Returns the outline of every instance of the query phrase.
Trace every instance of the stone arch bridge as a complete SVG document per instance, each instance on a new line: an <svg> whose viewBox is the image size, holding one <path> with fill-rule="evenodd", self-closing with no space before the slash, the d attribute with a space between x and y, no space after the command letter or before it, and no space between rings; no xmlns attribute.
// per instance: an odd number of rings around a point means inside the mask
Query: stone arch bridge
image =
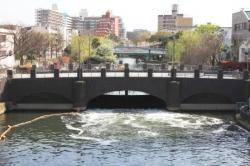
<svg viewBox="0 0 250 166"><path fill-rule="evenodd" d="M24 78L24 75L18 77L12 71L8 71L8 76L2 96L2 100L6 102L9 110L22 109L67 109L84 110L88 107L88 103L97 97L106 93L114 91L128 90L145 92L165 102L166 104L166 109L174 111L175 110L235 110L237 102L245 101L249 96L249 89L248 72L244 72L242 78L235 78L225 79L226 75L221 71L214 74L214 77L202 77L202 71L196 70L192 72L184 73L184 76L179 72L174 69L170 71L154 71L150 69L146 71L131 71L127 68L123 71L109 71L105 69L101 69L101 71L96 71L94 76L92 71L83 71L79 68L77 72L64 73L54 70L54 73L39 73L34 70ZM144 73L144 77L139 75ZM136 77L131 74L137 75Z"/></svg>

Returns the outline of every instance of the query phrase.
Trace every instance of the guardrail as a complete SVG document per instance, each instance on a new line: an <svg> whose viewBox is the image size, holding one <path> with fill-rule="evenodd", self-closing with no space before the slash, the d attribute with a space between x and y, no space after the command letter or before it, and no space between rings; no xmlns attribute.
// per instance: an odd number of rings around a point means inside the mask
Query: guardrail
<svg viewBox="0 0 250 166"><path fill-rule="evenodd" d="M37 70L33 69L30 71L23 71L21 72L9 70L7 72L7 78L16 79L26 79L30 78L34 79L45 78L80 78L103 77L101 78L110 77L138 77L159 78L185 78L208 79L242 79L246 80L249 79L249 72L247 71L242 72L234 71L224 71L220 70L216 71L212 70L200 70L196 67L193 71L189 71L174 69L169 70L169 69L162 66L163 65L154 66L154 69L146 67L142 65L142 69L136 68L138 69L130 69L128 65L125 65L123 69L116 70L111 68L108 66L102 67L101 69L97 68L93 69L92 67L79 69L78 70L60 71L56 69L52 71L50 70Z"/></svg>

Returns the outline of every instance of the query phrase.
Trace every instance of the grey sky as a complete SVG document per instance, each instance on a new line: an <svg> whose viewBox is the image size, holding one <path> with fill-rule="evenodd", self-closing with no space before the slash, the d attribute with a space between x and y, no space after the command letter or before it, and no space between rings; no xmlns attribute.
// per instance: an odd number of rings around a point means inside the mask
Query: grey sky
<svg viewBox="0 0 250 166"><path fill-rule="evenodd" d="M0 23L15 23L29 25L35 24L35 8L50 8L53 3L57 4L60 11L68 13L70 15L78 15L80 9L86 8L91 16L95 15L97 16L103 14L107 10L111 10L114 15L118 15L123 18L125 25L128 30L137 29L147 29L151 31L157 31L157 16L160 14L171 14L171 5L175 3L179 4L179 12L194 18L194 24L200 24L210 22L223 26L231 26L232 13L238 11L242 8L250 8L250 0L180 0L0 0Z"/></svg>

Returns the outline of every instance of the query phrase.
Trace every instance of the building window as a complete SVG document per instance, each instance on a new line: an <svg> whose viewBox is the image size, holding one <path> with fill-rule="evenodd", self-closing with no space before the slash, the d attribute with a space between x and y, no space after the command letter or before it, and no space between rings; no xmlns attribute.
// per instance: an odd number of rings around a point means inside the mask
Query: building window
<svg viewBox="0 0 250 166"><path fill-rule="evenodd" d="M0 51L0 56L2 56L6 55L6 51Z"/></svg>
<svg viewBox="0 0 250 166"><path fill-rule="evenodd" d="M244 23L244 30L247 30L247 23Z"/></svg>
<svg viewBox="0 0 250 166"><path fill-rule="evenodd" d="M2 42L6 42L6 35L0 35L0 44Z"/></svg>
<svg viewBox="0 0 250 166"><path fill-rule="evenodd" d="M241 48L241 53L244 57L245 55L245 48Z"/></svg>

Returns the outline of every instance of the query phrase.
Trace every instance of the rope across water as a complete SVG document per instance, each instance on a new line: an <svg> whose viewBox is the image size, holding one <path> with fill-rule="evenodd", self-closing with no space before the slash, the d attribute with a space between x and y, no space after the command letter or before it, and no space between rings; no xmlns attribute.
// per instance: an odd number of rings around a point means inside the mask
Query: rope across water
<svg viewBox="0 0 250 166"><path fill-rule="evenodd" d="M0 135L0 140L3 141L7 138L6 136L12 129L20 127L25 125L30 124L39 120L45 119L48 118L55 116L71 115L75 115L79 114L75 112L70 112L68 113L64 113L52 114L44 115L40 116L28 121L20 123L13 125L8 125L6 130Z"/></svg>

